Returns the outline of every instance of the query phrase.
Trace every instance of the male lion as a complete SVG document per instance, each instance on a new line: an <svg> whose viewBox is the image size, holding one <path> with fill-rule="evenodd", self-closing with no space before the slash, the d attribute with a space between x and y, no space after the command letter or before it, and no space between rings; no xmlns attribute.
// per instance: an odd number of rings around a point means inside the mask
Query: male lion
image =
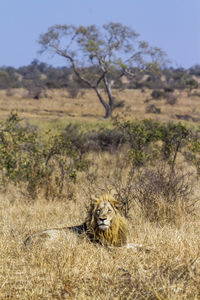
<svg viewBox="0 0 200 300"><path fill-rule="evenodd" d="M98 198L94 200L90 207L86 221L81 225L70 227L59 228L43 230L31 235L25 239L24 244L27 245L31 243L43 242L47 244L61 240L63 240L66 238L67 232L72 231L78 234L84 234L88 237L90 241L99 243L106 246L122 246L126 244L127 240L127 235L128 231L127 224L124 217L121 216L117 208L118 202L109 194L105 194Z"/></svg>

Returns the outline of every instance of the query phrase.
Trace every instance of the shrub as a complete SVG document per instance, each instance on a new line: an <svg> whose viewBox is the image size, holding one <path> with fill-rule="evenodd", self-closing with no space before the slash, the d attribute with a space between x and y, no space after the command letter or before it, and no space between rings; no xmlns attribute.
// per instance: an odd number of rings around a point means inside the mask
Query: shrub
<svg viewBox="0 0 200 300"><path fill-rule="evenodd" d="M178 153L182 153L181 152L184 148L190 144L190 140L193 133L182 124L180 123L175 124L167 123L169 124L165 124L160 128L161 138L162 143L163 141L161 153L162 155L164 160L168 162L168 163L171 167L172 170L174 170L177 158ZM185 155L184 151L182 154Z"/></svg>
<svg viewBox="0 0 200 300"><path fill-rule="evenodd" d="M174 92L174 88L172 87L164 87L164 91L167 93L173 93Z"/></svg>
<svg viewBox="0 0 200 300"><path fill-rule="evenodd" d="M57 197L62 197L65 186L69 186L69 180L76 182L77 173L87 167L87 161L82 157L69 139L64 139L62 135L58 135L52 136L49 132L45 142L40 140L35 129L27 126L23 127L17 114L12 113L6 121L0 124L0 168L2 176L1 177L1 185L5 190L8 183L11 182L17 185L24 183L26 187L26 191L30 197L34 199L38 196L39 191L43 190L47 199L53 199Z"/></svg>
<svg viewBox="0 0 200 300"><path fill-rule="evenodd" d="M153 159L155 153L153 148L152 150L152 142L160 140L160 136L161 132L159 123L151 120L135 121L131 122L131 121L120 122L115 119L115 126L120 130L124 137L124 141L129 144L129 156L131 163L135 165L136 168L141 166L151 159Z"/></svg>
<svg viewBox="0 0 200 300"><path fill-rule="evenodd" d="M64 132L62 134L64 138L70 140L71 143L76 150L77 153L81 156L89 151L110 151L117 150L120 145L126 142L125 141L123 134L119 129L115 128L113 129L101 128L97 131L93 130L88 132L83 132L78 125L69 124L66 128Z"/></svg>
<svg viewBox="0 0 200 300"><path fill-rule="evenodd" d="M115 98L114 103L113 110L117 108L123 108L125 105L125 101L123 100L116 100Z"/></svg>
<svg viewBox="0 0 200 300"><path fill-rule="evenodd" d="M158 100L164 97L165 97L165 92L160 90L153 90L151 94L152 98Z"/></svg>
<svg viewBox="0 0 200 300"><path fill-rule="evenodd" d="M136 167L140 167L146 164L146 162L152 162L156 159L164 160L174 170L178 154L181 153L186 159L186 149L191 150L196 157L197 153L193 147L192 149L192 142L194 133L190 130L184 125L180 123L161 123L150 120L136 121L131 122L131 121L120 122L116 120L115 125L123 134L124 140L129 146L129 154L130 160Z"/></svg>
<svg viewBox="0 0 200 300"><path fill-rule="evenodd" d="M172 105L176 104L178 99L178 96L174 94L173 93L174 89L170 87L166 87L165 86L164 91L158 90L153 90L151 94L152 98L156 100L158 100L164 98L166 99L166 103ZM153 111L153 108L152 109Z"/></svg>
<svg viewBox="0 0 200 300"><path fill-rule="evenodd" d="M77 97L79 93L79 89L80 91L79 87L75 86L69 86L67 89L68 92L70 97L74 99L77 98Z"/></svg>
<svg viewBox="0 0 200 300"><path fill-rule="evenodd" d="M191 89L189 90L196 89L199 87L199 83L194 79L187 79L185 83L185 87Z"/></svg>
<svg viewBox="0 0 200 300"><path fill-rule="evenodd" d="M179 217L182 217L185 213L189 212L188 207L192 208L190 201L192 193L192 185L190 181L191 174L179 172L172 172L170 168L166 165L159 164L155 167L148 167L141 170L140 171L135 178L135 187L132 191L134 195L133 196L136 200L140 207L145 217L149 220L155 222L163 223L168 222L176 223Z"/></svg>
<svg viewBox="0 0 200 300"><path fill-rule="evenodd" d="M161 109L159 108L154 104L151 104L147 106L146 109L146 113L150 113L159 114L161 113Z"/></svg>
<svg viewBox="0 0 200 300"><path fill-rule="evenodd" d="M191 199L193 191L193 178L192 173L184 172L180 169L172 171L170 167L166 162L158 161L154 163L154 165L149 164L138 169L137 169L132 165L128 169L126 165L126 171L123 171L124 163L123 161L118 160L111 177L109 183L115 193L115 197L120 203L122 212L126 217L130 217L130 213L131 209L136 210L139 206L141 214L151 222L158 222L159 224L170 223L178 224L178 223L182 217L193 212L195 205L195 201Z"/></svg>
<svg viewBox="0 0 200 300"><path fill-rule="evenodd" d="M165 99L166 97L166 103L170 105L175 105L176 104L178 100L178 96L170 92L168 94L167 92Z"/></svg>
<svg viewBox="0 0 200 300"><path fill-rule="evenodd" d="M125 142L125 137L124 139L123 133L116 129L101 129L97 134L96 139L99 149L101 149L103 151L117 150L120 146L122 144Z"/></svg>

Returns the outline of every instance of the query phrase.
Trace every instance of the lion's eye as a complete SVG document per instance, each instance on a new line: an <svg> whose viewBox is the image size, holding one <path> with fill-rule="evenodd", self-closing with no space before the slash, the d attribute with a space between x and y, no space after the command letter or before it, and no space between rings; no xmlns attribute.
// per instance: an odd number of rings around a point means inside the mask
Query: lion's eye
<svg viewBox="0 0 200 300"><path fill-rule="evenodd" d="M113 211L110 209L108 209L108 212L111 213Z"/></svg>

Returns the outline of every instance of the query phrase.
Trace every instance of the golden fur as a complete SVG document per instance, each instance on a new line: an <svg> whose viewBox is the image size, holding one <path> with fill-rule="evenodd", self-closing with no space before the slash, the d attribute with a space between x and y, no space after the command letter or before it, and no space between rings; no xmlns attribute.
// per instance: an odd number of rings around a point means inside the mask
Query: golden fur
<svg viewBox="0 0 200 300"><path fill-rule="evenodd" d="M31 243L43 243L47 245L53 242L56 243L57 240L65 239L67 232L72 231L81 234L85 233L88 238L93 242L96 242L106 246L122 246L126 244L127 240L127 234L128 230L127 225L125 218L121 216L119 212L117 207L119 203L109 194L105 194L100 197L92 202L85 223L77 226L60 228L51 229L43 230L31 235L25 239L24 244L27 245Z"/></svg>
<svg viewBox="0 0 200 300"><path fill-rule="evenodd" d="M127 233L128 232L127 225L125 218L121 216L117 208L118 204L118 202L109 194L104 194L93 202L88 213L88 216L86 220L87 230L89 236L92 241L98 242L104 245L111 246L121 246L127 243ZM112 219L109 227L105 230L100 230L98 226L97 225L97 217L96 212L101 204L102 203L109 203L111 206L113 210ZM108 212L107 215L105 210L106 217L108 217ZM104 211L101 212L104 213Z"/></svg>

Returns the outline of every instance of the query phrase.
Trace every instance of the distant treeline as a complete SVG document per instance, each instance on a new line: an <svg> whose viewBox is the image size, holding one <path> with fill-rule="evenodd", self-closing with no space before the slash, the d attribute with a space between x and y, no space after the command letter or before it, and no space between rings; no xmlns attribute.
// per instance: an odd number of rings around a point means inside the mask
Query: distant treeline
<svg viewBox="0 0 200 300"><path fill-rule="evenodd" d="M40 91L46 89L55 89L65 88L71 90L72 92L80 88L86 88L75 76L72 69L68 67L54 67L38 60L33 60L30 65L17 68L11 67L0 67L0 89L23 88L30 90L36 90ZM173 89L197 88L199 86L200 74L200 65L196 65L188 69L180 68L168 68L161 70L159 74L158 74L135 72L139 75L134 78L123 77L115 83L115 88L121 88L136 89L141 88L160 89L169 87ZM98 72L98 69L94 69L85 70L90 76L96 72ZM113 71L113 79L117 74L117 69Z"/></svg>

